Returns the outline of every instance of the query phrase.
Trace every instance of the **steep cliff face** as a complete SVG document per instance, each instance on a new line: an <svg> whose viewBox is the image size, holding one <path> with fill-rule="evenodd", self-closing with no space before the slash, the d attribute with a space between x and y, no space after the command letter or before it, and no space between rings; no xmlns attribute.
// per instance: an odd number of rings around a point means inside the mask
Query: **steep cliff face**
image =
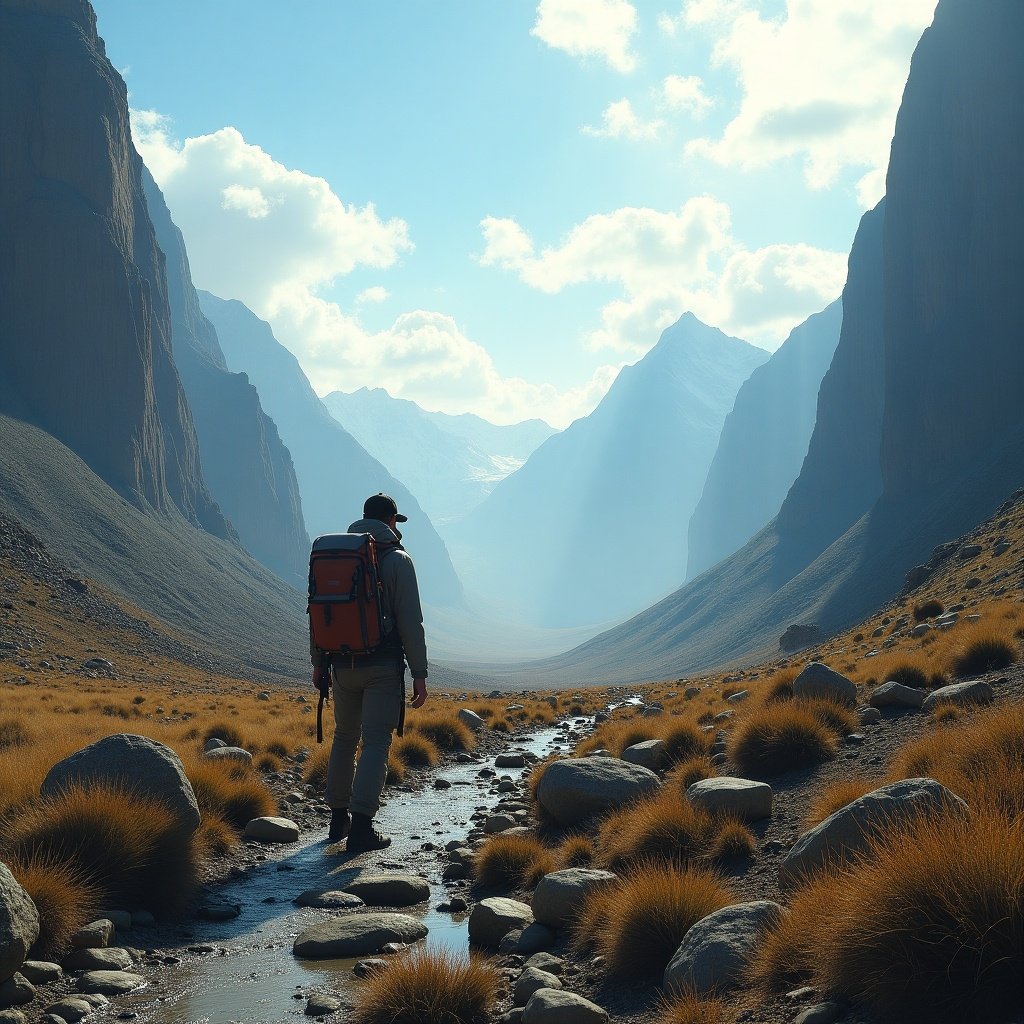
<svg viewBox="0 0 1024 1024"><path fill-rule="evenodd" d="M835 353L842 323L842 302L838 300L799 326L763 366L758 367L741 387L724 427L700 500L689 524L687 575L690 580L738 549L776 515L801 468L815 424L818 389Z"/></svg>
<svg viewBox="0 0 1024 1024"><path fill-rule="evenodd" d="M238 301L224 300L204 291L198 292L203 312L215 326L228 366L253 380L291 453L302 497L305 520L312 535L342 531L359 516L366 496L383 490L393 496L410 521L402 527L407 547L416 562L423 599L435 605L458 605L462 600L462 588L444 544L414 496L379 462L371 456L335 421L314 392L295 357L277 341L269 325Z"/></svg>
<svg viewBox="0 0 1024 1024"><path fill-rule="evenodd" d="M130 134L125 86L105 56L91 7L83 0L11 0L0 8L0 244L0 367L24 414L77 452L98 475L135 504L182 515L219 536L232 533L204 484L194 426L172 357L170 317L162 260L147 214Z"/></svg>
<svg viewBox="0 0 1024 1024"><path fill-rule="evenodd" d="M639 362L623 370L595 411L544 442L518 471L503 481L451 535L452 550L469 586L475 584L481 594L502 594L513 612L537 624L554 627L593 624L626 615L679 584L686 574L686 525L697 503L723 424L742 382L768 358L768 353L701 323L690 313L664 332L657 345Z"/></svg>
<svg viewBox="0 0 1024 1024"><path fill-rule="evenodd" d="M886 498L912 501L987 462L984 485L1001 493L1020 484L1024 471L1018 456L1024 428L1024 288L1020 285L1024 257L1024 202L1021 197L1022 155L1024 151L1024 5L1017 0L942 0L917 50L897 124L888 177L885 253L887 284L886 313L886 393L882 463Z"/></svg>
<svg viewBox="0 0 1024 1024"><path fill-rule="evenodd" d="M192 414L200 444L203 473L209 489L237 531L241 542L258 560L298 588L304 586L309 549L298 486L290 454L282 442L275 424L262 409L259 395L246 376L228 371L215 329L202 312L191 278L184 240L172 220L160 190L144 165L140 173L150 216L159 245L166 258L166 277L171 316L173 354Z"/></svg>

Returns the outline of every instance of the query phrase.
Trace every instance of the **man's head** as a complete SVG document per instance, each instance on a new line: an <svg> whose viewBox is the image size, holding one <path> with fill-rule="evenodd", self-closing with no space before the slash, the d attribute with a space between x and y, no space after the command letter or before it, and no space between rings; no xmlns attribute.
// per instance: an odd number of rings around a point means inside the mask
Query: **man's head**
<svg viewBox="0 0 1024 1024"><path fill-rule="evenodd" d="M396 502L389 496L381 492L366 499L363 508L363 519L374 519L393 526L394 522L401 523L407 522L407 517L399 513Z"/></svg>

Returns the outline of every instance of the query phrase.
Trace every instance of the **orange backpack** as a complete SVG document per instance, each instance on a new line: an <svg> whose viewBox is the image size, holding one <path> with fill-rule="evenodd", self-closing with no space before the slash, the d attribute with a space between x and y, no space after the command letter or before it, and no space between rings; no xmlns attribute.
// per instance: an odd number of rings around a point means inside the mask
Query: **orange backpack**
<svg viewBox="0 0 1024 1024"><path fill-rule="evenodd" d="M335 534L318 537L313 543L310 558L307 612L309 616L312 643L327 654L367 654L379 647L385 638L383 592L379 571L378 546L372 534Z"/></svg>

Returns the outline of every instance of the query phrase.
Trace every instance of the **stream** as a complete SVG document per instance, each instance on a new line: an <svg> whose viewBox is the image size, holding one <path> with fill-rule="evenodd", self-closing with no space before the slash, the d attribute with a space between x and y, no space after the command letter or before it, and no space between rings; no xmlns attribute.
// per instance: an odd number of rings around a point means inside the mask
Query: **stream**
<svg viewBox="0 0 1024 1024"><path fill-rule="evenodd" d="M495 769L493 755L474 762L447 766L437 773L452 784L450 789L434 789L431 784L417 792L391 791L378 819L393 841L390 849L357 858L327 853L326 826L286 847L266 846L267 860L245 877L221 886L218 893L225 901L242 905L242 915L228 922L193 921L180 934L181 947L157 951L181 961L164 967L158 979L137 993L110 1003L110 1017L131 1013L140 1024L268 1024L304 1017L307 996L314 991L328 991L353 1006L360 981L352 972L357 960L305 961L294 957L291 944L300 931L338 911L298 908L291 901L307 889L343 888L361 873L404 872L425 876L432 887L429 902L398 911L420 918L430 931L421 944L430 949L468 950L468 913L454 915L434 909L448 897L440 876L448 860L421 850L426 841L443 851L449 840L465 840L474 812L492 808L499 798L491 789L492 779L477 777L483 767L516 780L522 769ZM512 740L507 752L529 752L541 759L565 743L565 732L553 725ZM570 720L574 730L591 726L592 718Z"/></svg>

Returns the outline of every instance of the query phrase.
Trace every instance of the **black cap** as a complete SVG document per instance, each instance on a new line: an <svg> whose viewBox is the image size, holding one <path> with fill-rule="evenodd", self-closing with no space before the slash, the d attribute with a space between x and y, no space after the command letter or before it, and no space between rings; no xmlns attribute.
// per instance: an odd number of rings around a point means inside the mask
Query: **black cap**
<svg viewBox="0 0 1024 1024"><path fill-rule="evenodd" d="M363 508L363 517L369 519L374 519L385 522L393 516L401 523L407 522L408 518L398 512L397 504L391 497L383 493L383 491L366 499Z"/></svg>

